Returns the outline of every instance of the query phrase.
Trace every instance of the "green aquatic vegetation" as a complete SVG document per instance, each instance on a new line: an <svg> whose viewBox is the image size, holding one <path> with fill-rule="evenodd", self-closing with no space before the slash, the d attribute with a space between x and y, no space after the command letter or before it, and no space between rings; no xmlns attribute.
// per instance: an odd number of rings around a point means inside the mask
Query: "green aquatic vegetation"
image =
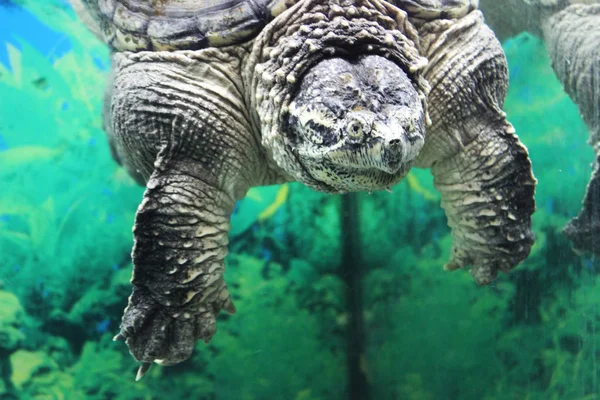
<svg viewBox="0 0 600 400"><path fill-rule="evenodd" d="M279 231L280 240L284 241L289 253L289 258L298 258L306 260L319 271L335 273L341 261L341 243L340 196L327 195L308 188L297 183L292 183L290 187L290 192L286 207L282 208L280 219L276 220L277 226L273 227L275 232Z"/></svg>
<svg viewBox="0 0 600 400"><path fill-rule="evenodd" d="M406 397L402 397L408 400L433 400L434 396L426 389L427 385L422 376L417 374L406 374L404 378L400 385L400 392L406 394Z"/></svg>
<svg viewBox="0 0 600 400"><path fill-rule="evenodd" d="M345 388L345 360L339 327L344 327L345 320L341 312L328 313L332 310L340 310L342 285L339 278L327 274L319 279L319 272L306 262L296 261L295 274L288 276L279 265L248 256L232 254L227 277L238 311L234 318L221 316L218 327L219 332L209 345L200 342L192 358L178 367L163 368L153 367L142 382L134 383L136 365L121 342L113 342L110 334L88 334L82 327L90 326L95 317L118 318L127 296L122 293L127 287L128 269L121 270L108 282L100 282L88 288L66 317L75 331L80 330L83 343L74 361L67 350L53 343L53 337L44 338L49 344L34 352L27 350L15 362L22 376L15 378L21 394L35 398L51 395L58 399L157 399L169 397L178 398L261 399L282 398L310 400L341 398ZM313 295L309 300L300 297L307 290L297 291L300 286L311 286ZM309 311L316 303L323 309ZM69 340L70 346L76 346L77 340ZM315 282L306 280L315 277Z"/></svg>
<svg viewBox="0 0 600 400"><path fill-rule="evenodd" d="M129 355L116 349L108 334L97 342L86 342L76 363L66 368L61 367L54 358L49 355L45 347L39 351L32 351L20 350L11 356L12 367L13 371L12 382L18 391L20 398L27 399L54 399L58 400L85 399L99 400L110 399L124 400L129 399L141 400L152 399L150 390L144 382L136 383L129 374L122 374L126 370L134 371L135 365Z"/></svg>
<svg viewBox="0 0 600 400"><path fill-rule="evenodd" d="M393 188L391 194L386 192L377 192L370 195L361 193L360 224L359 228L362 237L361 250L366 270L370 269L369 265L378 266L386 263L394 254L400 246L410 246L415 252L425 244L435 243L449 231L443 209L440 206L440 198L433 185L433 178L429 170L415 169L409 175L410 179L405 179Z"/></svg>
<svg viewBox="0 0 600 400"><path fill-rule="evenodd" d="M503 329L504 319L513 290L511 284L500 282L491 287L479 288L473 282L469 274L459 271L451 273L443 271L442 267L450 249L451 237L445 236L439 241L443 251L438 252L433 244L425 245L419 253L415 253L409 246L399 247L396 253L388 263L366 275L365 286L374 289L367 294L366 303L368 341L366 366L373 389L373 398L398 399L409 398L415 394L415 386L421 379L424 398L481 399L486 392L486 386L481 382L493 382L502 369L501 363L495 353L496 342Z"/></svg>
<svg viewBox="0 0 600 400"><path fill-rule="evenodd" d="M341 398L345 390L345 360L342 348L331 348L334 338L320 336L322 330L330 329L328 321L302 307L297 296L290 289L290 283L280 265L269 263L266 279L263 261L243 255L232 255L226 274L238 312L234 317L220 322L219 331L208 347L201 346L194 360L206 360L206 370L214 379L216 399L308 399L312 400ZM332 295L339 298L334 285ZM327 290L317 284L316 290Z"/></svg>
<svg viewBox="0 0 600 400"><path fill-rule="evenodd" d="M112 273L113 267L126 263L131 246L130 230L136 205L141 195L141 189L112 162L100 121L104 82L107 72L96 64L95 57L108 57L106 49L81 28L80 42L73 40L73 50L55 60L47 57L25 42L20 42L20 49L8 44L10 67L0 66L0 94L12 101L4 103L0 115L0 133L6 146L0 152L0 178L3 188L0 198L0 252L6 256L0 261L0 277L10 289L26 300L23 305L34 315L47 315L55 308L68 309L88 285ZM62 16L66 25L80 26L74 16L68 13ZM83 267L87 274L80 274ZM83 43L90 43L89 49Z"/></svg>
<svg viewBox="0 0 600 400"><path fill-rule="evenodd" d="M24 385L29 382L38 370L55 368L56 367L48 356L42 351L35 351L19 350L12 354L10 358L12 369L11 381L18 390L22 390Z"/></svg>
<svg viewBox="0 0 600 400"><path fill-rule="evenodd" d="M98 282L83 293L69 311L69 320L77 324L90 326L94 323L99 322L113 313L106 310L115 310L120 311L125 308L127 299L131 290L131 285L130 283L132 267L130 264L118 270L107 280ZM95 320L89 319L94 317L99 318Z"/></svg>
<svg viewBox="0 0 600 400"><path fill-rule="evenodd" d="M0 153L0 163L3 167L3 172L5 173L11 170L24 167L32 163L49 161L55 159L59 156L64 153L64 149L59 149L40 146L22 146L16 148L5 150Z"/></svg>
<svg viewBox="0 0 600 400"><path fill-rule="evenodd" d="M11 365L11 355L18 351L24 340L25 336L21 329L23 325L25 317L25 312L18 298L13 294L7 291L0 290L0 399L4 393L14 392L14 385L12 379L12 375L14 375L14 371Z"/></svg>
<svg viewBox="0 0 600 400"><path fill-rule="evenodd" d="M553 302L542 306L542 318L546 340L544 349L542 353L544 363L551 372L546 393L549 398L569 398L588 399L595 398L598 392L600 379L600 371L597 367L597 350L600 343L600 332L598 324L600 320L600 311L598 307L600 300L597 283L597 276L587 273L583 275L586 281L570 298L562 294Z"/></svg>
<svg viewBox="0 0 600 400"><path fill-rule="evenodd" d="M550 399L593 399L597 398L600 373L597 367L597 350L600 343L600 333L597 326L600 319L597 277L595 272L587 270L581 275L580 287L570 292L558 289L555 294L544 299L540 305L541 323L537 324L511 326L502 336L498 344L498 351L505 367L494 393L489 395L486 399L501 399L524 398L535 400Z"/></svg>
<svg viewBox="0 0 600 400"><path fill-rule="evenodd" d="M24 321L24 310L18 298L14 294L0 289L0 354L6 355L18 349L25 337L23 333L20 329Z"/></svg>
<svg viewBox="0 0 600 400"><path fill-rule="evenodd" d="M145 382L135 382L130 374L124 374L124 371L133 371L135 367L134 361L127 355L120 351L115 350L115 345L110 338L110 335L105 335L100 342L87 342L84 346L78 361L69 372L73 377L75 390L82 394L81 398L94 400L111 399L119 400L132 399L140 400L153 398L150 389Z"/></svg>

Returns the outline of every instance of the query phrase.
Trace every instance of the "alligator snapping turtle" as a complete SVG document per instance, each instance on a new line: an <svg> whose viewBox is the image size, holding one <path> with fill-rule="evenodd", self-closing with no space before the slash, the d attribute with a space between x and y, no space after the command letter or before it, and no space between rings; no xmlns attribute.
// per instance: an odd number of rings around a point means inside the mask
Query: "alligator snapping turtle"
<svg viewBox="0 0 600 400"><path fill-rule="evenodd" d="M216 331L215 316L222 310L235 312L223 275L230 216L235 204L253 186L299 181L319 191L334 193L386 189L400 181L412 166L432 169L454 239L448 270L469 266L477 283L488 284L501 271L508 271L527 256L533 241L531 229L535 185L528 154L501 110L507 87L507 65L501 46L477 9L477 0L305 0L287 2L283 0L160 0L86 0L78 12L112 49L113 74L107 95L105 125L115 158L147 189L137 212L134 229L132 292L116 339L125 339L134 358L142 363L138 377L154 362L167 366L188 359L198 338L208 342Z"/></svg>
<svg viewBox="0 0 600 400"><path fill-rule="evenodd" d="M543 38L546 43L556 75L561 81L566 91L578 106L581 114L590 131L590 142L596 155L591 179L588 185L580 214L571 220L564 230L577 253L593 253L600 256L600 71L600 0L507 0L501 10L496 0L481 0L482 7L491 24L504 38L524 31L528 31Z"/></svg>

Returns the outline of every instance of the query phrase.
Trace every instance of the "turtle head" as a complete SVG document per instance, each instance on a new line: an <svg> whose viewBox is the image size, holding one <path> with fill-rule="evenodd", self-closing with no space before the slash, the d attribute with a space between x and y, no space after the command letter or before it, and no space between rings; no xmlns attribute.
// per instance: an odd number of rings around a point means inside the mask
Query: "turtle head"
<svg viewBox="0 0 600 400"><path fill-rule="evenodd" d="M321 61L305 74L290 104L287 119L287 130L297 158L307 172L315 179L338 191L351 191L374 190L385 188L401 179L408 171L424 143L424 122L425 114L421 100L409 77L398 65L380 56L367 55L354 59L334 58Z"/></svg>

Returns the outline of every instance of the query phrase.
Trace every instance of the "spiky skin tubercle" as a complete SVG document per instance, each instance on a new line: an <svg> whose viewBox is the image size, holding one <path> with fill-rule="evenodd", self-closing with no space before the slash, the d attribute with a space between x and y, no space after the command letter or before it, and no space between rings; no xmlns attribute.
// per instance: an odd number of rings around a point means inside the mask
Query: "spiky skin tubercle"
<svg viewBox="0 0 600 400"><path fill-rule="evenodd" d="M171 51L138 51L162 47L127 48L113 41L113 82L109 88L105 119L112 150L119 162L148 187L135 218L132 291L118 337L126 340L135 359L144 363L140 375L146 371L149 363L174 364L189 357L197 339L210 340L216 329L215 318L220 310L235 311L223 275L230 216L236 200L241 199L250 187L298 180L322 192L341 192L384 189L400 180L413 165L432 168L454 236L454 251L448 269L470 265L478 283L489 283L500 270L508 270L527 256L532 242L530 227L535 182L527 155L501 111L507 84L505 60L499 43L483 22L474 0L396 0L393 4L382 0L305 0L268 3L269 16L262 28L238 43L242 30L222 30L227 21L216 20L222 41L195 42L197 35L182 41L176 34L164 43ZM89 5L86 16L109 30L120 29L114 17L106 18L108 0L83 0ZM142 0L110 0L153 19L138 6ZM149 30L130 28L145 43L157 40ZM206 33L195 24L192 33ZM230 4L250 4L250 0L239 0ZM162 0L175 8L176 0ZM240 22L250 14L240 13ZM192 3L201 10L204 3Z"/></svg>

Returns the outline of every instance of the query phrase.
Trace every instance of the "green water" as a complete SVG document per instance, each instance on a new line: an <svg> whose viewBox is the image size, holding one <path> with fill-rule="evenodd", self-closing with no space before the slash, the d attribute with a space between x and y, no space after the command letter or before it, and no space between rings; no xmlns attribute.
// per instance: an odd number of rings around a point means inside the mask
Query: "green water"
<svg viewBox="0 0 600 400"><path fill-rule="evenodd" d="M69 50L52 55L40 50L33 39L14 38L3 43L7 62L0 64L0 377L0 399L100 399L339 400L349 398L348 369L358 367L349 361L349 322L352 314L347 302L349 276L360 276L364 347L356 354L370 399L596 399L599 393L598 336L600 294L595 260L575 255L560 230L579 210L590 172L593 153L586 143L588 133L575 107L555 78L542 42L525 34L504 43L510 67L511 87L504 107L521 140L528 146L538 184L536 195L537 210L533 217L536 245L526 262L488 287L477 287L467 272L443 272L452 241L429 171L417 170L389 193L358 194L356 222L362 262L357 264L344 257L346 235L342 235L342 198L320 194L297 184L255 189L240 203L232 222L231 250L225 275L238 311L234 317L220 316L217 333L209 345L199 343L191 359L174 367L153 367L141 382L134 382L136 366L124 344L112 342L129 295L131 226L143 190L112 161L100 120L108 52L77 20L71 10L59 1L25 2L24 9L71 44Z"/></svg>

